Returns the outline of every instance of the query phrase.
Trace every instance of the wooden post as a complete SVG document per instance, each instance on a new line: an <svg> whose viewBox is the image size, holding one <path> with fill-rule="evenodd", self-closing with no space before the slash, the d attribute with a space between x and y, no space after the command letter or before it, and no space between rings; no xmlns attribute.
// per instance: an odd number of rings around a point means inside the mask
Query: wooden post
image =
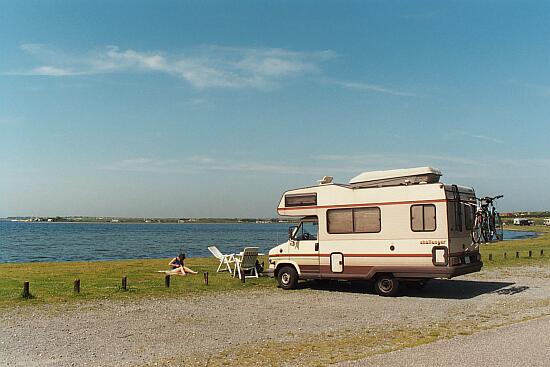
<svg viewBox="0 0 550 367"><path fill-rule="evenodd" d="M165 277L165 284L166 288L169 288L170 286L170 274L166 274Z"/></svg>
<svg viewBox="0 0 550 367"><path fill-rule="evenodd" d="M492 255L490 252L489 257L489 261L492 261Z"/></svg>
<svg viewBox="0 0 550 367"><path fill-rule="evenodd" d="M127 277L125 274L122 278L121 284L122 288L122 290L126 291L127 289Z"/></svg>
<svg viewBox="0 0 550 367"><path fill-rule="evenodd" d="M76 279L75 281L74 279L74 293L80 293L80 279Z"/></svg>
<svg viewBox="0 0 550 367"><path fill-rule="evenodd" d="M30 296L29 285L29 281L25 281L23 285L23 291L22 296L25 298L29 298Z"/></svg>
<svg viewBox="0 0 550 367"><path fill-rule="evenodd" d="M543 257L544 255L544 251L542 248L540 251L540 256Z"/></svg>
<svg viewBox="0 0 550 367"><path fill-rule="evenodd" d="M504 253L504 259L508 258L507 257L507 253L505 251Z"/></svg>
<svg viewBox="0 0 550 367"><path fill-rule="evenodd" d="M516 252L516 258L519 258L519 252Z"/></svg>
<svg viewBox="0 0 550 367"><path fill-rule="evenodd" d="M529 250L528 255L529 258L533 257L532 256L532 250Z"/></svg>
<svg viewBox="0 0 550 367"><path fill-rule="evenodd" d="M209 276L208 272L204 272L204 285L208 285L209 280Z"/></svg>
<svg viewBox="0 0 550 367"><path fill-rule="evenodd" d="M244 283L245 283L245 273L244 269L241 268L241 282Z"/></svg>

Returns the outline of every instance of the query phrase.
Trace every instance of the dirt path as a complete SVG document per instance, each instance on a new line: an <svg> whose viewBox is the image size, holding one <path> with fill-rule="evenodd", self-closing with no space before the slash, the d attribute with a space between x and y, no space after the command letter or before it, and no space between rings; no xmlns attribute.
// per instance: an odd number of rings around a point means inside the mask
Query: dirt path
<svg viewBox="0 0 550 367"><path fill-rule="evenodd" d="M533 320L484 331L468 336L461 336L448 340L443 340L413 348L409 348L389 353L377 355L369 358L352 362L344 362L334 367L358 367L362 366L391 367L410 367L419 366L446 367L456 365L459 361L461 367L495 366L504 367L528 366L533 367L549 366L550 350L550 316Z"/></svg>
<svg viewBox="0 0 550 367"><path fill-rule="evenodd" d="M271 365L319 363L324 364L362 357L414 344L415 334L429 329L428 341L453 334L457 328L467 333L550 314L550 267L539 268L519 268L481 273L452 280L435 280L420 291L409 291L399 298L385 298L364 292L363 288L340 284L323 288L305 288L295 291L283 291L276 288L260 291L251 291L167 300L154 299L129 302L96 302L79 305L27 308L0 312L0 366L124 366L171 364L176 361L185 361L185 365L205 365L210 359L210 364L246 365L254 362ZM258 350L259 355L242 355L247 350ZM378 342L367 345L365 337Z"/></svg>

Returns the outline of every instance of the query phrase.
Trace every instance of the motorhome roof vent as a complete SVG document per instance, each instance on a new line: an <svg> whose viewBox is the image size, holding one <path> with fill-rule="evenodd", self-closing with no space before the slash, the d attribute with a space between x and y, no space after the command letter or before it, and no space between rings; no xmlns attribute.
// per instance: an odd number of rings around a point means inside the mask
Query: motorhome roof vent
<svg viewBox="0 0 550 367"><path fill-rule="evenodd" d="M362 188L381 187L405 185L411 185L423 183L437 183L442 175L439 170L429 167L417 167L418 168L388 170L384 171L378 171L364 172L351 179L349 183L352 188Z"/></svg>
<svg viewBox="0 0 550 367"><path fill-rule="evenodd" d="M320 185L332 184L331 183L333 182L333 177L331 176L325 176L320 180L318 181Z"/></svg>

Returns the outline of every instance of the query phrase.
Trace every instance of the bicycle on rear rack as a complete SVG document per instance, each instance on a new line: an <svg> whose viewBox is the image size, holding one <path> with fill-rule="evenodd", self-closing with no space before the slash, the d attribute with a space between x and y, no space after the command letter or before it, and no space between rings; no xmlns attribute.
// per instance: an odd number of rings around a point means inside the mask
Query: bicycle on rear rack
<svg viewBox="0 0 550 367"><path fill-rule="evenodd" d="M478 203L472 233L472 239L474 243L486 243L494 241L501 241L503 238L503 225L499 214L495 206L495 200L502 198L504 195L500 195L493 197L476 198Z"/></svg>

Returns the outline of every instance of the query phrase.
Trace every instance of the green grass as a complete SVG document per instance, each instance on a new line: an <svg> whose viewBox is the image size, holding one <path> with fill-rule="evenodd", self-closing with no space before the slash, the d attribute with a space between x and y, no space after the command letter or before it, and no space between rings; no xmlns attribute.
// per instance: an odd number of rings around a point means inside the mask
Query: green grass
<svg viewBox="0 0 550 367"><path fill-rule="evenodd" d="M517 240L497 242L493 243L480 245L480 250L485 267L492 268L506 266L517 266L533 264L546 264L550 263L550 227L546 226L515 227L507 225L506 230L532 231L540 234L535 238ZM528 257L528 250L532 250L532 258ZM516 252L520 252L520 257L516 259ZM545 256L539 256L542 249ZM492 260L489 260L489 254L492 254ZM506 252L506 258L503 257Z"/></svg>
<svg viewBox="0 0 550 367"><path fill-rule="evenodd" d="M226 272L216 273L218 262L213 258L187 259L186 265L200 273L196 275L171 276L170 288L165 288L165 274L155 271L168 269L169 259L128 260L85 262L16 263L0 264L0 308L37 304L52 304L78 302L101 299L133 299L141 297L177 297L183 294L190 295L213 292L230 291L245 289L254 289L274 286L274 280L266 277L255 279L248 277L243 285L238 278L233 278ZM23 281L29 281L31 297L22 298ZM81 291L78 295L73 292L73 283L76 278L81 280ZM127 276L128 287L126 291L121 289L121 280L123 275ZM203 274L207 270L209 274L209 286L204 285Z"/></svg>

